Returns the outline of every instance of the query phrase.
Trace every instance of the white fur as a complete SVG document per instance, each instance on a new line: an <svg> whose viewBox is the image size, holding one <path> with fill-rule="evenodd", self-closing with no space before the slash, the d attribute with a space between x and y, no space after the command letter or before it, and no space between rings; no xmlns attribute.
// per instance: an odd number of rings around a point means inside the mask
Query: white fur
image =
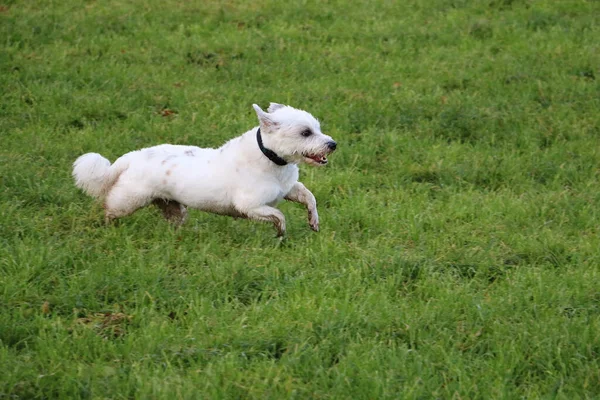
<svg viewBox="0 0 600 400"><path fill-rule="evenodd" d="M285 217L274 206L283 199L302 203L307 207L310 227L318 231L318 215L314 195L298 181L298 163L303 162L319 166L318 159L336 149L332 138L321 132L319 123L310 113L287 106L272 103L265 113L259 106L253 105L258 117L264 146L288 162L286 166L278 166L266 157L257 146L256 127L216 149L164 144L127 153L110 165L109 161L97 153L84 154L76 160L73 166L73 174L77 186L93 197L103 199L107 221L127 215L153 202L161 208L166 217L182 224L186 214L185 206L215 213L272 222L281 236L285 231ZM313 133L307 138L301 133L309 129Z"/></svg>

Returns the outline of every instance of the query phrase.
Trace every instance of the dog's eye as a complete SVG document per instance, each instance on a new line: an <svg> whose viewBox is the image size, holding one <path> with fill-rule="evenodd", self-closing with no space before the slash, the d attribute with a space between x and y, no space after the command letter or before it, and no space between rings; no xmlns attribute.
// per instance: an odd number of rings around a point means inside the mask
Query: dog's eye
<svg viewBox="0 0 600 400"><path fill-rule="evenodd" d="M301 132L301 136L308 137L312 135L312 131L309 129L307 129Z"/></svg>

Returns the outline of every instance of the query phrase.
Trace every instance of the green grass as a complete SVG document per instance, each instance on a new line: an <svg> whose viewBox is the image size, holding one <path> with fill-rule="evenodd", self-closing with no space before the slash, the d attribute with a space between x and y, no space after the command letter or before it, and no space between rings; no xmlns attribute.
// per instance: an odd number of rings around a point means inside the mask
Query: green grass
<svg viewBox="0 0 600 400"><path fill-rule="evenodd" d="M0 398L337 398L475 399L552 398L600 398L600 69L600 2L578 0L436 0L325 2L42 1L0 0L0 372ZM321 233L310 232L304 210L296 204L282 204L288 223L288 238L280 243L269 225L192 211L187 225L176 231L153 209L146 209L105 228L101 207L76 189L70 176L72 162L84 152L96 151L113 160L131 150L165 142L213 147L257 124L251 103L267 106L269 101L291 104L315 114L339 146L326 169L302 168L301 178L320 203Z"/></svg>

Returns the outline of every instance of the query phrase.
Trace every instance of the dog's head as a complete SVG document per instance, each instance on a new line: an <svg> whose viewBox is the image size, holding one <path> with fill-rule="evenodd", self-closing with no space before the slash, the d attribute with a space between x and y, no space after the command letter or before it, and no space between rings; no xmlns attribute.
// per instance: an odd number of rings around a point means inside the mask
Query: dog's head
<svg viewBox="0 0 600 400"><path fill-rule="evenodd" d="M321 166L327 164L327 155L336 149L337 144L331 137L322 133L318 120L309 113L292 107L270 102L269 109L265 113L258 105L252 104L258 116L264 146L271 150L286 161L290 163L298 163L303 162L313 165Z"/></svg>

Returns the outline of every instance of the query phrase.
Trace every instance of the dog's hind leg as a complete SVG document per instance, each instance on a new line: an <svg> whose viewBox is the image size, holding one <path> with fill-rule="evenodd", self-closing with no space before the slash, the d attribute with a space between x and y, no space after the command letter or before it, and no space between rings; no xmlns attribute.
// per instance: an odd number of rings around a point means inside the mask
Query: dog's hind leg
<svg viewBox="0 0 600 400"><path fill-rule="evenodd" d="M303 204L306 206L308 213L308 219L311 229L318 232L319 230L319 219L317 209L316 200L313 194L300 182L296 182L290 191L285 197L286 200Z"/></svg>
<svg viewBox="0 0 600 400"><path fill-rule="evenodd" d="M177 225L177 226L181 225L186 221L187 217L187 208L183 205L176 201L172 200L158 199L154 199L153 204L160 208L165 219Z"/></svg>
<svg viewBox="0 0 600 400"><path fill-rule="evenodd" d="M138 189L136 190L123 184L117 183L110 191L106 197L104 202L105 216L105 222L109 223L115 219L123 217L131 214L137 210L149 204L152 199L149 193L142 189Z"/></svg>
<svg viewBox="0 0 600 400"><path fill-rule="evenodd" d="M286 230L286 223L285 218L282 212L275 208L265 205L264 205L246 211L245 214L248 218L253 220L269 222L273 223L278 233L276 235L280 237L284 235Z"/></svg>

